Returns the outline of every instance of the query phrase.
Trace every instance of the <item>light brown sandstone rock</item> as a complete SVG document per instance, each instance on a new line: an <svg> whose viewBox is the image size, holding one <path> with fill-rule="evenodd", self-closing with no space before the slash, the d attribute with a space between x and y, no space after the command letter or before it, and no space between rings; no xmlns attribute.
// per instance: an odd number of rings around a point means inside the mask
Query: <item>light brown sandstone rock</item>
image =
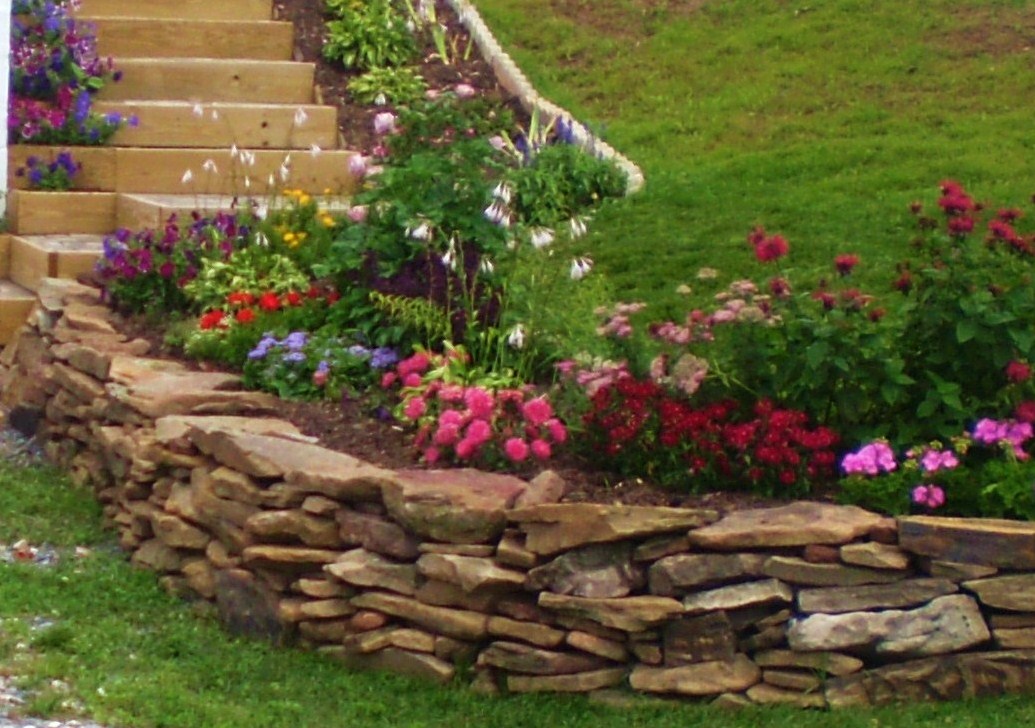
<svg viewBox="0 0 1035 728"><path fill-rule="evenodd" d="M604 669L564 675L540 676L508 675L506 681L508 690L516 693L539 692L589 692L616 686L623 682L628 671L626 667Z"/></svg>
<svg viewBox="0 0 1035 728"><path fill-rule="evenodd" d="M797 502L781 507L736 511L715 524L696 529L689 534L691 545L724 551L751 548L798 546L813 544L845 544L867 534L870 530L879 526L883 519L879 516L854 506L838 506L814 502Z"/></svg>
<svg viewBox="0 0 1035 728"><path fill-rule="evenodd" d="M345 508L340 508L334 512L340 528L339 534L348 545L359 545L368 550L402 560L413 560L419 556L419 542L413 535L408 533L400 526L381 516L361 512Z"/></svg>
<svg viewBox="0 0 1035 728"><path fill-rule="evenodd" d="M639 538L677 531L682 531L715 521L718 515L713 511L701 511L688 509L621 506L581 503L543 505L511 511L507 515L508 520L518 523L527 534L526 548L534 553L549 555L580 546Z"/></svg>
<svg viewBox="0 0 1035 728"><path fill-rule="evenodd" d="M325 571L338 579L354 586L384 588L404 595L413 595L417 588L418 571L415 565L392 562L375 553L360 549L354 549L339 555L333 562L323 567Z"/></svg>
<svg viewBox="0 0 1035 728"><path fill-rule="evenodd" d="M783 704L792 705L803 708L826 708L826 699L822 692L802 692L792 689L785 689L768 683L760 683L749 688L746 692L747 697L754 703L765 705Z"/></svg>
<svg viewBox="0 0 1035 728"><path fill-rule="evenodd" d="M910 556L897 546L872 542L862 542L864 543L848 544L841 547L839 552L841 560L848 564L879 569L904 570L910 567Z"/></svg>
<svg viewBox="0 0 1035 728"><path fill-rule="evenodd" d="M812 670L822 674L841 676L857 672L863 668L864 664L862 660L853 656L832 652L796 652L789 650L770 650L757 653L753 656L755 663L763 667L798 668Z"/></svg>
<svg viewBox="0 0 1035 728"><path fill-rule="evenodd" d="M885 584L905 578L905 572L880 569L873 569L835 564L820 564L810 563L798 558L782 556L771 556L766 560L762 570L764 574L790 583L814 586L855 586L869 584Z"/></svg>
<svg viewBox="0 0 1035 728"><path fill-rule="evenodd" d="M527 579L527 587L536 591L547 590L555 593L594 598L621 598L643 585L645 580L642 567L632 562L632 542L625 541L611 544L596 544L571 550L562 554L551 561L529 571Z"/></svg>
<svg viewBox="0 0 1035 728"><path fill-rule="evenodd" d="M900 535L900 545L905 550L938 560L1014 569L1035 569L1035 523L994 519L965 519L928 516L912 516L899 519Z"/></svg>
<svg viewBox="0 0 1035 728"><path fill-rule="evenodd" d="M767 557L762 554L681 554L664 557L652 564L648 573L649 587L651 593L663 596L673 596L681 594L692 588L696 591L698 587L742 579L746 576L761 576L763 566Z"/></svg>
<svg viewBox="0 0 1035 728"><path fill-rule="evenodd" d="M250 516L244 524L245 529L264 542L300 542L308 546L337 549L344 546L338 532L338 526L335 521L310 515L301 510L275 510L273 511L260 511Z"/></svg>
<svg viewBox="0 0 1035 728"><path fill-rule="evenodd" d="M1023 612L1035 611L1035 574L1016 574L969 581L963 583L963 588L976 594L981 603L988 607Z"/></svg>
<svg viewBox="0 0 1035 728"><path fill-rule="evenodd" d="M607 639L585 632L575 630L568 633L565 642L570 646L578 650L616 662L625 662L628 658L628 651L623 643Z"/></svg>
<svg viewBox="0 0 1035 728"><path fill-rule="evenodd" d="M333 564L343 554L339 551L306 547L267 545L254 545L243 549L243 563L247 565L276 569L286 569L308 571L320 570L325 564Z"/></svg>
<svg viewBox="0 0 1035 728"><path fill-rule="evenodd" d="M409 621L431 632L440 634L460 640L477 641L485 638L488 633L487 626L488 616L480 613L425 605L413 599L398 595L378 592L366 592L352 599L352 603L356 608L374 610Z"/></svg>
<svg viewBox="0 0 1035 728"><path fill-rule="evenodd" d="M674 617L683 614L685 610L678 601L667 597L636 596L617 599L594 599L560 595L544 592L539 595L538 603L540 607L566 616L580 618L611 628L627 632L639 632L660 625Z"/></svg>
<svg viewBox="0 0 1035 728"><path fill-rule="evenodd" d="M694 696L717 695L728 692L739 692L745 690L759 682L762 672L752 661L742 654L738 654L732 660L705 662L679 667L663 668L638 665L634 667L630 676L630 684L634 690L656 693L674 693Z"/></svg>
<svg viewBox="0 0 1035 728"><path fill-rule="evenodd" d="M936 598L957 592L959 588L953 583L944 579L910 579L887 585L872 585L852 587L836 587L799 590L797 598L799 610L806 613L820 612L835 613L909 607L925 604Z"/></svg>
<svg viewBox="0 0 1035 728"><path fill-rule="evenodd" d="M547 650L516 642L497 641L492 643L479 654L477 665L481 667L491 666L510 672L539 675L557 675L591 671L605 667L605 663L600 658L582 653L562 652Z"/></svg>
<svg viewBox="0 0 1035 728"><path fill-rule="evenodd" d="M691 593L683 599L686 614L697 614L721 610L731 610L763 604L784 604L792 602L795 595L789 586L775 579L766 579Z"/></svg>
<svg viewBox="0 0 1035 728"><path fill-rule="evenodd" d="M566 632L535 622L521 621L499 616L490 616L487 625L489 634L495 637L506 638L512 640L519 640L542 647L551 648L556 647L565 641Z"/></svg>
<svg viewBox="0 0 1035 728"><path fill-rule="evenodd" d="M175 516L157 510L151 517L151 522L154 533L161 541L172 548L205 549L211 540L211 536L201 529Z"/></svg>
<svg viewBox="0 0 1035 728"><path fill-rule="evenodd" d="M715 611L696 617L687 617L672 620L664 625L663 632L664 662L667 667L672 667L703 662L731 660L736 652L737 639L729 619L724 611Z"/></svg>
<svg viewBox="0 0 1035 728"><path fill-rule="evenodd" d="M413 652L395 647L388 647L369 654L354 654L343 652L338 655L344 664L351 669L359 669L383 671L406 675L440 684L450 683L457 672L452 665L432 655L421 652Z"/></svg>
<svg viewBox="0 0 1035 728"><path fill-rule="evenodd" d="M458 585L466 592L489 589L503 591L512 591L519 590L524 586L526 577L525 573L498 566L493 559L449 554L425 553L417 561L417 569L426 577Z"/></svg>

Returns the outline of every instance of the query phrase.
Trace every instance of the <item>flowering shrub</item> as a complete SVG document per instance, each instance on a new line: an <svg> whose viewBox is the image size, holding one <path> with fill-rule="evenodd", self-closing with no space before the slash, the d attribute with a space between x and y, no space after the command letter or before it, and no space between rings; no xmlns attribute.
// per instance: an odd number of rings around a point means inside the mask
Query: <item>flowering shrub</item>
<svg viewBox="0 0 1035 728"><path fill-rule="evenodd" d="M875 441L842 458L841 497L845 501L893 514L915 512L954 516L982 516L1035 519L1035 464L1028 450L1032 444L1033 430L1031 421L1016 419L997 420L985 418L978 421L970 431L952 439L946 444L938 440L906 450L900 463L887 441Z"/></svg>
<svg viewBox="0 0 1035 728"><path fill-rule="evenodd" d="M124 118L116 113L102 115L92 111L92 94L119 77L110 59L103 60L96 54L96 38L71 16L72 3L37 0L21 0L12 7L17 16L12 21L11 58L11 83L8 120L9 138L15 143L90 145L104 143L124 124L136 126L136 117Z"/></svg>
<svg viewBox="0 0 1035 728"><path fill-rule="evenodd" d="M827 427L809 427L808 416L801 412L777 407L765 399L748 412L730 400L698 405L673 394L657 383L620 375L610 383L596 389L590 398L589 411L582 417L587 443L595 456L626 475L645 475L664 485L698 491L713 489L744 489L767 494L793 496L808 493L812 485L834 475L835 451L839 437Z"/></svg>
<svg viewBox="0 0 1035 728"><path fill-rule="evenodd" d="M311 273L312 266L327 257L331 241L339 223L337 219L327 208L327 200L315 197L301 189L286 189L281 194L287 204L270 210L262 227L265 239L269 241L272 250L286 255L307 275Z"/></svg>
<svg viewBox="0 0 1035 728"><path fill-rule="evenodd" d="M146 230L135 234L124 228L104 239L102 258L96 263L96 271L102 283L104 298L116 306L130 312L171 312L188 310L190 299L185 289L196 277L206 261L226 261L236 249L244 245L250 230L233 216L221 213L213 218L197 218L187 228L181 228L175 215L171 217L161 232Z"/></svg>
<svg viewBox="0 0 1035 728"><path fill-rule="evenodd" d="M67 191L73 187L74 178L82 168L82 164L75 161L70 151L62 151L49 163L34 155L27 158L25 167L19 168L16 172L16 176L27 178L31 190Z"/></svg>
<svg viewBox="0 0 1035 728"><path fill-rule="evenodd" d="M415 443L428 465L446 462L469 464L504 465L515 468L529 461L546 461L554 454L554 449L568 440L567 427L556 415L546 395L536 392L533 388L491 377L483 377L481 382L466 382L462 379L468 355L461 349L453 349L443 356L420 351L398 363L395 369L382 377L382 388L398 391L401 400L395 409L397 418L417 426Z"/></svg>
<svg viewBox="0 0 1035 728"><path fill-rule="evenodd" d="M343 390L355 391L373 383L381 371L394 364L398 359L396 352L389 348L368 348L358 344L352 344L337 336L318 334L312 335L297 329L281 339L267 331L248 355L243 367L243 383L248 387L272 392L282 397L310 399L340 396Z"/></svg>
<svg viewBox="0 0 1035 728"><path fill-rule="evenodd" d="M229 256L204 260L195 278L186 285L184 291L196 309L204 310L221 306L234 293L245 292L258 298L265 294L273 297L265 299L272 307L282 296L291 296L301 301L302 293L309 288L309 279L287 255L276 253L260 243L250 242L250 238L244 237ZM276 310L277 306L265 310Z"/></svg>

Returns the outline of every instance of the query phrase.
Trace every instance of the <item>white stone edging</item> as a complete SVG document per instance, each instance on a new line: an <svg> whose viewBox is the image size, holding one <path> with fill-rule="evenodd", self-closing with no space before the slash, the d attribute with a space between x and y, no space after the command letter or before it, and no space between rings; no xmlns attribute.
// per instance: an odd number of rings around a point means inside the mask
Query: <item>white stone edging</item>
<svg viewBox="0 0 1035 728"><path fill-rule="evenodd" d="M573 139L584 151L599 158L613 161L623 172L627 178L626 195L633 194L641 190L645 183L644 175L638 166L611 146L599 139L582 123L574 119L571 113L541 96L495 38L472 3L467 0L446 0L472 37L485 61L490 64L500 85L519 99L523 107L531 114L535 109L548 121L563 118L571 122Z"/></svg>

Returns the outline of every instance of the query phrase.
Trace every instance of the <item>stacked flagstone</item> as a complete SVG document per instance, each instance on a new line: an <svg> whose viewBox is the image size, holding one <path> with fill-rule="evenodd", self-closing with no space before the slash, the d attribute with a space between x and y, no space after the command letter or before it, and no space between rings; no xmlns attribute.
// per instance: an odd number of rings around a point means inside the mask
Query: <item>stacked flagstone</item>
<svg viewBox="0 0 1035 728"><path fill-rule="evenodd" d="M40 436L48 456L94 490L135 564L157 571L167 589L213 601L228 628L284 642L297 640L357 668L385 669L447 682L455 677L457 664L473 665L476 690L593 692L625 687L644 693L714 699L721 704L786 703L809 707L880 704L899 699L947 699L1035 689L1035 523L924 517L888 519L858 508L805 502L720 516L712 511L559 502L565 484L549 471L531 481L469 470L387 470L318 446L289 423L276 418L276 399L242 389L235 375L188 370L184 365L145 357L146 343L122 337L94 290L64 281L47 280L30 320L0 358L6 369L3 402L40 412Z"/></svg>

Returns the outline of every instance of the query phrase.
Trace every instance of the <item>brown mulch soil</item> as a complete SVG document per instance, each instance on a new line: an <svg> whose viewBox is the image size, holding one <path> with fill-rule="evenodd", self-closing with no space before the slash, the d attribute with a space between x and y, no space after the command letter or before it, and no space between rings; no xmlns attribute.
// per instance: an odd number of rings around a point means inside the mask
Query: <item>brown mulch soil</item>
<svg viewBox="0 0 1035 728"><path fill-rule="evenodd" d="M346 398L339 402L284 401L281 416L291 421L306 434L318 438L321 445L381 466L395 469L421 467L412 444L412 434L369 401ZM711 508L724 512L743 508L773 505L779 501L739 492L724 492L696 495L663 490L637 478L631 479L594 469L589 463L571 454L561 454L549 464L569 485L565 501ZM323 0L278 0L275 6L277 17L294 22L296 28L295 59L317 63L317 83L323 103L338 106L340 130L348 148L369 152L376 141L372 131L372 118L380 109L353 104L347 89L347 81L355 75L323 60L321 54L325 19L322 14ZM469 60L448 67L427 58L434 50L427 47L420 68L430 88L447 88L461 81L497 96L516 110L517 106L498 85L490 67L473 51ZM193 368L206 369L208 365L186 360L166 346L152 321L137 317L123 320L123 331L129 336L146 338L152 343L152 354L178 359ZM451 31L465 34L456 17L439 5L439 18ZM522 477L533 477L538 471L529 470L519 473Z"/></svg>

